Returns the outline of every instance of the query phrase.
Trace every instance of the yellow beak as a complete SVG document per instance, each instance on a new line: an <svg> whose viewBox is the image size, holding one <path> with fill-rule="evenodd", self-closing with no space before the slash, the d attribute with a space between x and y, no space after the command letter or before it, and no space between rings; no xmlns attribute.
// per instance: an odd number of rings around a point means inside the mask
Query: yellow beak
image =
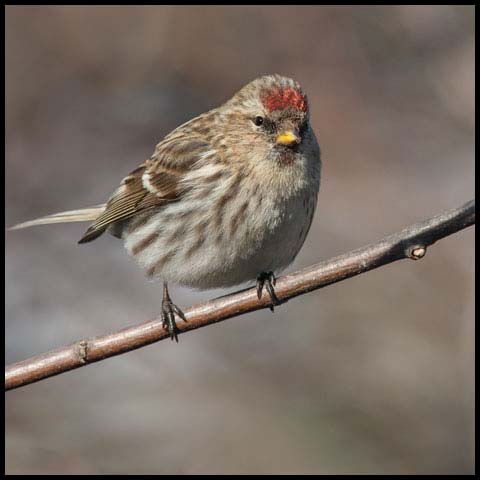
<svg viewBox="0 0 480 480"><path fill-rule="evenodd" d="M293 130L287 130L283 132L280 133L276 138L276 142L282 145L290 146L294 144L297 144L301 142L301 138L297 130L295 129L291 129Z"/></svg>

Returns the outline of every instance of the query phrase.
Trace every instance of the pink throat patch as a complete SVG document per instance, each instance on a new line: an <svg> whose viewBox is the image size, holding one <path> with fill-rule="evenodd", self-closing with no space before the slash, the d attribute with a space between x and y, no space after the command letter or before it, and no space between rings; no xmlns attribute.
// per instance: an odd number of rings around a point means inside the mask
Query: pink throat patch
<svg viewBox="0 0 480 480"><path fill-rule="evenodd" d="M271 90L265 93L262 98L263 103L269 112L276 110L283 110L289 108L293 108L303 112L307 112L307 103L304 96L296 90L291 88L284 89L278 88L280 89Z"/></svg>

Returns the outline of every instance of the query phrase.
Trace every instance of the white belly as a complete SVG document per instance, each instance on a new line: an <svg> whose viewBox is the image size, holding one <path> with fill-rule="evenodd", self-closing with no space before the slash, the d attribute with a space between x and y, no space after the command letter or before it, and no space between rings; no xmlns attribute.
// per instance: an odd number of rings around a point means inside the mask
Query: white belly
<svg viewBox="0 0 480 480"><path fill-rule="evenodd" d="M254 280L262 272L279 272L293 261L304 242L313 217L317 199L318 183L316 178L317 186L301 189L288 198L283 198L274 192L268 193L260 188L249 187L247 181L239 185L232 184L227 188L221 185L215 190L203 191L199 189L186 195L178 202L165 205L145 223L135 228L135 222L124 237L126 248L147 271L149 275L170 282L201 289L231 286ZM225 192L230 192L231 198L225 199Z"/></svg>

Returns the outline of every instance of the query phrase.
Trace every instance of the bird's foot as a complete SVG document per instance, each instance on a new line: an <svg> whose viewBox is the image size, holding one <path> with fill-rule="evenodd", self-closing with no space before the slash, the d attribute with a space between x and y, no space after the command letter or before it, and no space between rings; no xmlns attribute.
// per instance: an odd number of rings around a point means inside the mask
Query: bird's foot
<svg viewBox="0 0 480 480"><path fill-rule="evenodd" d="M269 307L272 312L274 311L274 306L280 305L281 303L276 294L274 288L276 283L276 279L272 271L268 272L262 272L257 278L257 283L256 285L258 298L261 299L264 287L265 287L269 295L271 300L271 304Z"/></svg>
<svg viewBox="0 0 480 480"><path fill-rule="evenodd" d="M178 344L178 333L179 331L175 321L175 314L179 317L184 321L187 322L186 318L182 311L173 303L170 297L168 290L167 284L165 281L164 285L162 305L162 311L161 315L162 321L162 325L164 329L168 330L170 337L172 341L175 340Z"/></svg>

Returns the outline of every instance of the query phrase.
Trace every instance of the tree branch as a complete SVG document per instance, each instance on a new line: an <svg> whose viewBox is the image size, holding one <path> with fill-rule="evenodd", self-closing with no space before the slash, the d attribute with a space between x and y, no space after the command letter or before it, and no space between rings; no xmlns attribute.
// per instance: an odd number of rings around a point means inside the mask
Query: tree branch
<svg viewBox="0 0 480 480"><path fill-rule="evenodd" d="M419 259L425 255L427 246L475 223L475 199L458 208L442 213L430 219L406 228L377 242L307 268L278 279L275 290L278 297L282 302L303 294L346 279L381 266L404 258ZM13 389L92 363L139 348L169 337L168 333L162 327L161 319L157 318L107 335L79 341L71 345L6 366L5 390ZM179 334L246 313L268 307L269 299L266 294L258 301L255 288L250 288L191 307L184 311L188 323L178 322Z"/></svg>

